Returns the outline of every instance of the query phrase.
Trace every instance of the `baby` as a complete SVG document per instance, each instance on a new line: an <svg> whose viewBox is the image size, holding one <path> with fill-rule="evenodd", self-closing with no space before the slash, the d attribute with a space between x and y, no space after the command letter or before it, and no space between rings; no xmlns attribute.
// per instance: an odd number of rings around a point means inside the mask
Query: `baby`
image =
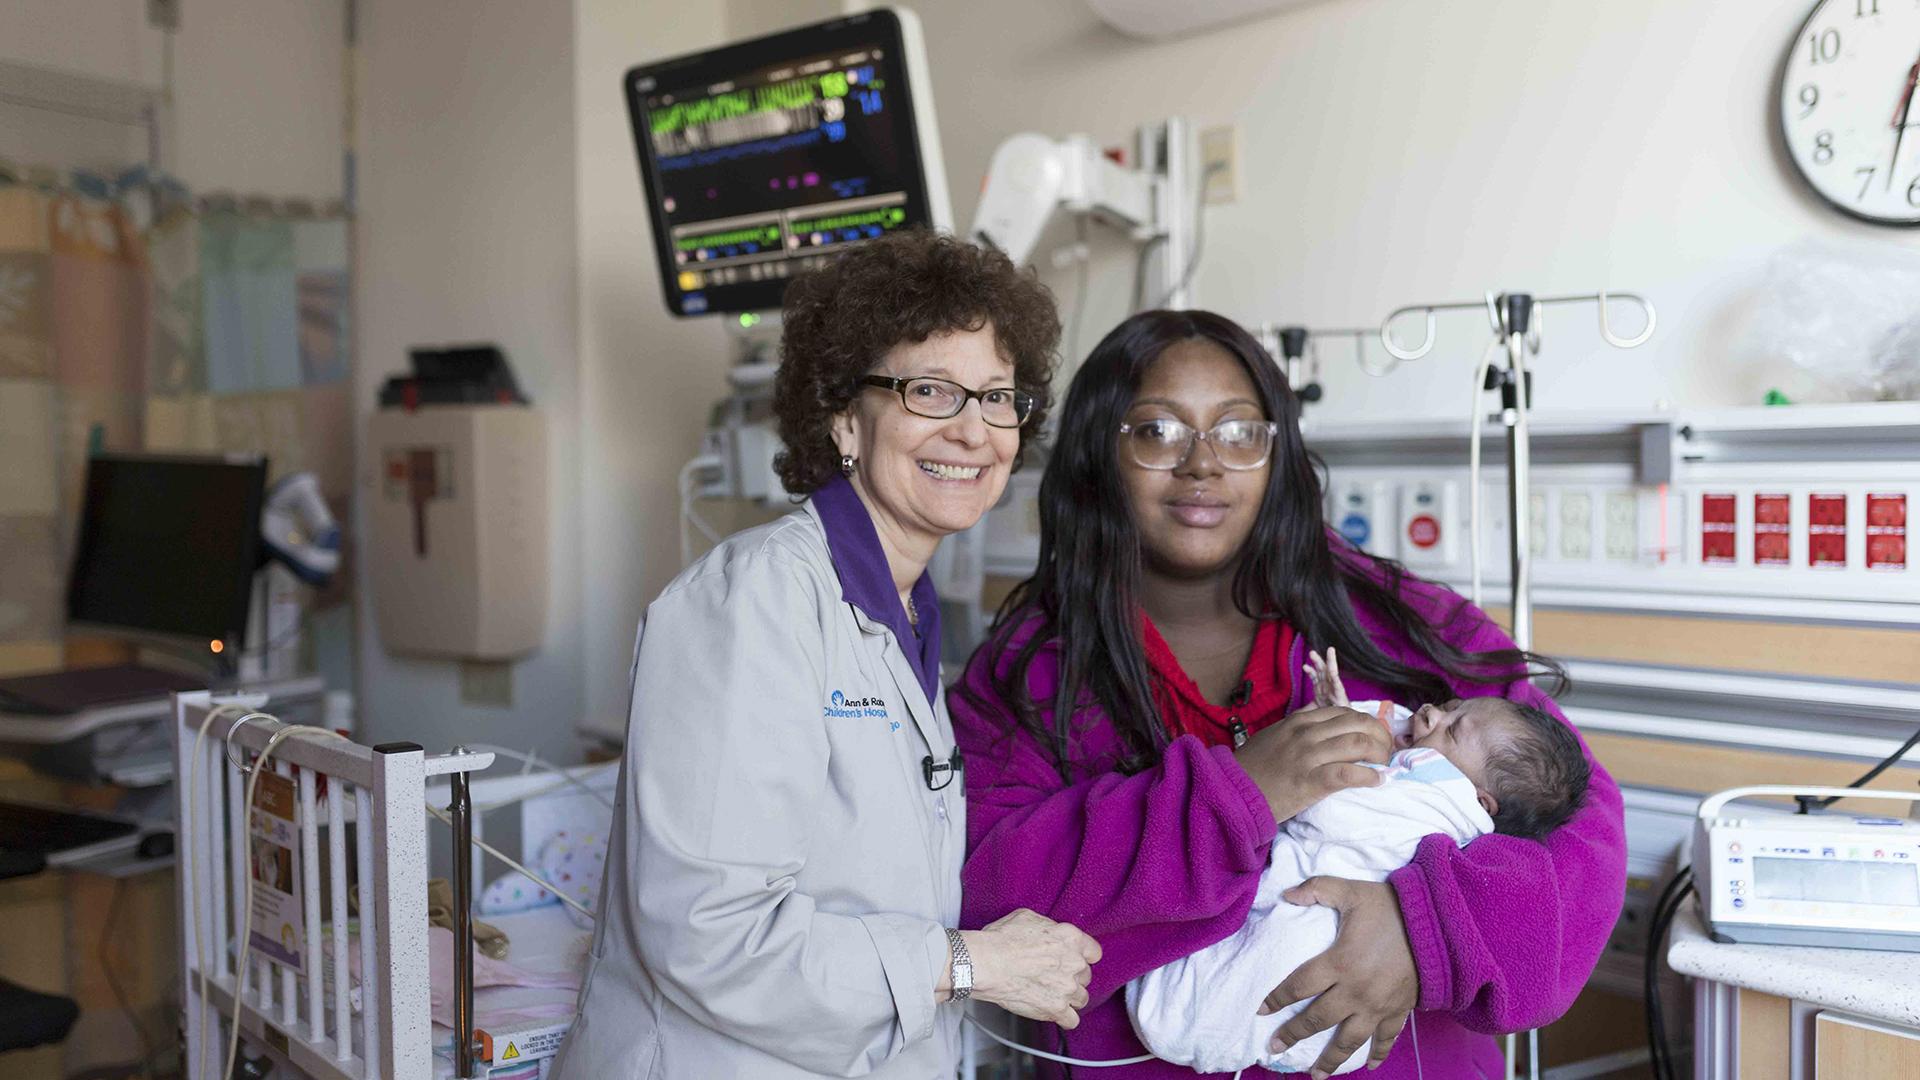
<svg viewBox="0 0 1920 1080"><path fill-rule="evenodd" d="M1568 820L1584 799L1591 772L1577 739L1566 725L1539 709L1492 697L1457 699L1411 712L1391 702L1348 702L1339 680L1337 658L1330 648L1324 661L1317 652L1305 672L1314 684L1316 706L1340 705L1373 715L1389 726L1400 748L1384 767L1378 786L1338 791L1282 824L1245 925L1226 939L1138 978L1126 987L1128 1006L1136 1031L1153 1054L1204 1073L1231 1073L1256 1064L1278 1072L1308 1071L1334 1034L1320 1032L1276 1055L1267 1050L1276 1028L1309 1004L1303 1001L1268 1016L1255 1015L1266 995L1294 969L1333 945L1338 917L1330 908L1287 904L1280 894L1309 878L1322 875L1379 882L1410 861L1422 837L1443 832L1461 846L1488 832L1538 839ZM1367 1060L1370 1043L1357 1050L1336 1072L1359 1070Z"/></svg>

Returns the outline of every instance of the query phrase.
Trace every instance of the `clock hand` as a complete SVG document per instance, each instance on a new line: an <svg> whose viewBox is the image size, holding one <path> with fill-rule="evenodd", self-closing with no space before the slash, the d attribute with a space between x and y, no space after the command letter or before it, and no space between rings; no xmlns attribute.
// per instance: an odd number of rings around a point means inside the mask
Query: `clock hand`
<svg viewBox="0 0 1920 1080"><path fill-rule="evenodd" d="M1896 138L1889 166L1886 184L1886 190L1891 190L1917 83L1920 83L1920 60L1917 60L1909 70L1893 122L1896 132Z"/></svg>

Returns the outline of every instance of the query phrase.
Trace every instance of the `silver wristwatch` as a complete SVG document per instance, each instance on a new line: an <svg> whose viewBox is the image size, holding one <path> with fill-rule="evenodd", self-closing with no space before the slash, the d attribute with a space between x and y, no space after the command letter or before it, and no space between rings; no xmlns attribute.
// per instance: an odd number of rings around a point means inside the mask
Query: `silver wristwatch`
<svg viewBox="0 0 1920 1080"><path fill-rule="evenodd" d="M973 988L973 966L963 938L957 930L949 928L946 932L951 952L951 1000L959 1001L967 999L971 995Z"/></svg>

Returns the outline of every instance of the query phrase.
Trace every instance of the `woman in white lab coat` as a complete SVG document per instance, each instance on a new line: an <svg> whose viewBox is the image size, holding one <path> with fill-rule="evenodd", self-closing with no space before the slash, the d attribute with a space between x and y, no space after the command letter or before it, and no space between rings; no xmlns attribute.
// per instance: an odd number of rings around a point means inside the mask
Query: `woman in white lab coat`
<svg viewBox="0 0 1920 1080"><path fill-rule="evenodd" d="M559 1080L951 1076L958 1060L960 1001L970 994L1027 1016L1074 1027L1099 946L1076 929L1023 910L981 931L957 932L966 831L961 768L939 678L939 605L925 568L942 536L970 527L994 504L1040 418L1060 326L1048 292L1001 256L925 232L877 239L789 288L776 397L785 487L808 501L792 516L730 537L675 579L647 609L636 648L628 734L597 934L575 1024L556 1064Z"/></svg>

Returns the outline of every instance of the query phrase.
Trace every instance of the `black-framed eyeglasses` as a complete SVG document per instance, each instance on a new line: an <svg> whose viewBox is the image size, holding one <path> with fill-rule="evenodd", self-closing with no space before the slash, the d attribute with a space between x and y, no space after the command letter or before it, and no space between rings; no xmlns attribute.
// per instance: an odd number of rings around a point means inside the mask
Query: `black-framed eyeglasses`
<svg viewBox="0 0 1920 1080"><path fill-rule="evenodd" d="M1155 418L1134 423L1122 423L1119 430L1136 464L1149 470L1173 470L1187 461L1198 441L1206 440L1222 467L1236 471L1256 470L1268 461L1279 425L1271 421L1244 419L1223 420L1204 433L1178 420Z"/></svg>
<svg viewBox="0 0 1920 1080"><path fill-rule="evenodd" d="M935 419L949 419L959 414L969 400L979 400L982 418L988 425L1003 428L1021 428L1032 413L1035 402L1034 396L1010 386L973 390L948 380L931 377L900 378L870 374L861 380L864 385L891 390L898 394L907 410L917 415Z"/></svg>

